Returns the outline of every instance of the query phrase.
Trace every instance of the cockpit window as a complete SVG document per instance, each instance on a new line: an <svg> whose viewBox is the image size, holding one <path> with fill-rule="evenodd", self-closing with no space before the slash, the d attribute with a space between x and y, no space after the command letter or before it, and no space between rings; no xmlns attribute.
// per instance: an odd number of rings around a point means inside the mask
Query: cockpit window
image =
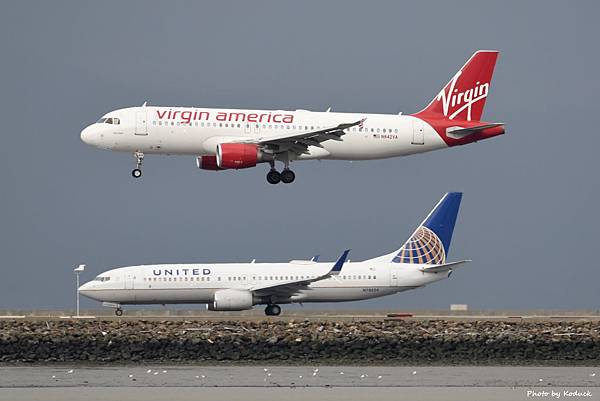
<svg viewBox="0 0 600 401"><path fill-rule="evenodd" d="M108 276L97 276L94 280L94 281L98 281L102 282L109 281L110 279L110 277Z"/></svg>
<svg viewBox="0 0 600 401"><path fill-rule="evenodd" d="M118 118L101 118L95 123L99 124L103 124L102 123L118 125L120 124L120 119Z"/></svg>

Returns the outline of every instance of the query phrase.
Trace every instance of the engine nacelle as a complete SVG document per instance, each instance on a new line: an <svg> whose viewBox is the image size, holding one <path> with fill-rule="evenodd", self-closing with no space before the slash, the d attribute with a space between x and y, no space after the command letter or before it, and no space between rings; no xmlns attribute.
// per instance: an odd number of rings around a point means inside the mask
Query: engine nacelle
<svg viewBox="0 0 600 401"><path fill-rule="evenodd" d="M208 309L215 311L238 311L252 309L253 303L253 296L251 292L246 290L227 289L225 290L219 290L215 292L213 304L208 304Z"/></svg>
<svg viewBox="0 0 600 401"><path fill-rule="evenodd" d="M217 145L216 156L216 163L219 168L226 169L239 169L255 167L259 158L259 154L258 145L252 144L226 143Z"/></svg>
<svg viewBox="0 0 600 401"><path fill-rule="evenodd" d="M200 169L217 171L224 170L217 165L217 160L215 155L204 155L202 156L198 156L196 160L197 167Z"/></svg>

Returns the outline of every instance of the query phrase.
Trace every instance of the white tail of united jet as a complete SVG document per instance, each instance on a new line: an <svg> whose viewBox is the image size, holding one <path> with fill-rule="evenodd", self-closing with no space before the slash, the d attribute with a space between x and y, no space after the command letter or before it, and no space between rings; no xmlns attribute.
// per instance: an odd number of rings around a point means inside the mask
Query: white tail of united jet
<svg viewBox="0 0 600 401"><path fill-rule="evenodd" d="M122 314L121 305L134 304L207 304L208 309L218 311L234 311L250 309L255 305L266 305L265 311L266 315L279 315L282 304L316 302L334 302L355 301L385 296L420 287L449 277L452 269L467 261L447 262L452 237L462 197L461 193L454 192L445 194L405 243L396 251L379 257L360 262L347 262L349 250L344 251L335 263L317 262L318 255L311 260L298 260L285 263L206 263L130 266L113 269L99 275L93 280L81 286L79 290L82 295L116 308L117 316Z"/></svg>

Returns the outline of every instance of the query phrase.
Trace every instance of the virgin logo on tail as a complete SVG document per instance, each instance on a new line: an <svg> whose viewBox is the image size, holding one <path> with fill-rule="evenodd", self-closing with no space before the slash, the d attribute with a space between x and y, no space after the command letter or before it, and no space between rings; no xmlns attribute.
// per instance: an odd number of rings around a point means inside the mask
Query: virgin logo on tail
<svg viewBox="0 0 600 401"><path fill-rule="evenodd" d="M477 102L486 98L489 91L489 83L480 83L478 80L475 87L460 92L455 87L459 77L462 75L462 71L458 71L446 87L449 89L443 88L438 94L435 99L442 102L443 111L443 115L449 119L452 120L464 110L467 109L467 115L466 120L471 121L471 110L473 105ZM450 107L454 111L449 115Z"/></svg>
<svg viewBox="0 0 600 401"><path fill-rule="evenodd" d="M488 50L482 50L474 53L472 57L458 71L433 99L428 106L414 115L423 118L441 118L449 120L457 119L470 121L475 120L481 120L483 111L490 87L494 69L498 55L498 51Z"/></svg>

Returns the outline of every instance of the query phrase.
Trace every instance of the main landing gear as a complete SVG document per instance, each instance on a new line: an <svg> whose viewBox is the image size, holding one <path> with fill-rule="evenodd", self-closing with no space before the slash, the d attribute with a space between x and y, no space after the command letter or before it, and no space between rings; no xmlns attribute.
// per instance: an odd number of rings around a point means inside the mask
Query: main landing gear
<svg viewBox="0 0 600 401"><path fill-rule="evenodd" d="M281 179L282 182L287 184L288 183L292 183L295 179L295 173L291 170L288 168L286 168L280 173Z"/></svg>
<svg viewBox="0 0 600 401"><path fill-rule="evenodd" d="M265 311L265 315L270 316L276 316L280 315L281 311L281 307L275 304L270 304L266 306Z"/></svg>
<svg viewBox="0 0 600 401"><path fill-rule="evenodd" d="M115 308L115 315L119 317L123 315L123 310L121 308L117 308L116 310Z"/></svg>
<svg viewBox="0 0 600 401"><path fill-rule="evenodd" d="M136 152L134 153L134 157L136 160L136 168L132 170L132 173L131 173L134 178L140 178L142 175L142 171L141 169L144 157L144 154L141 152Z"/></svg>
<svg viewBox="0 0 600 401"><path fill-rule="evenodd" d="M288 163L281 173L275 169L274 162L271 162L271 168L266 177L269 184L277 184L281 182L287 184L292 183L295 179L295 173L290 169Z"/></svg>

